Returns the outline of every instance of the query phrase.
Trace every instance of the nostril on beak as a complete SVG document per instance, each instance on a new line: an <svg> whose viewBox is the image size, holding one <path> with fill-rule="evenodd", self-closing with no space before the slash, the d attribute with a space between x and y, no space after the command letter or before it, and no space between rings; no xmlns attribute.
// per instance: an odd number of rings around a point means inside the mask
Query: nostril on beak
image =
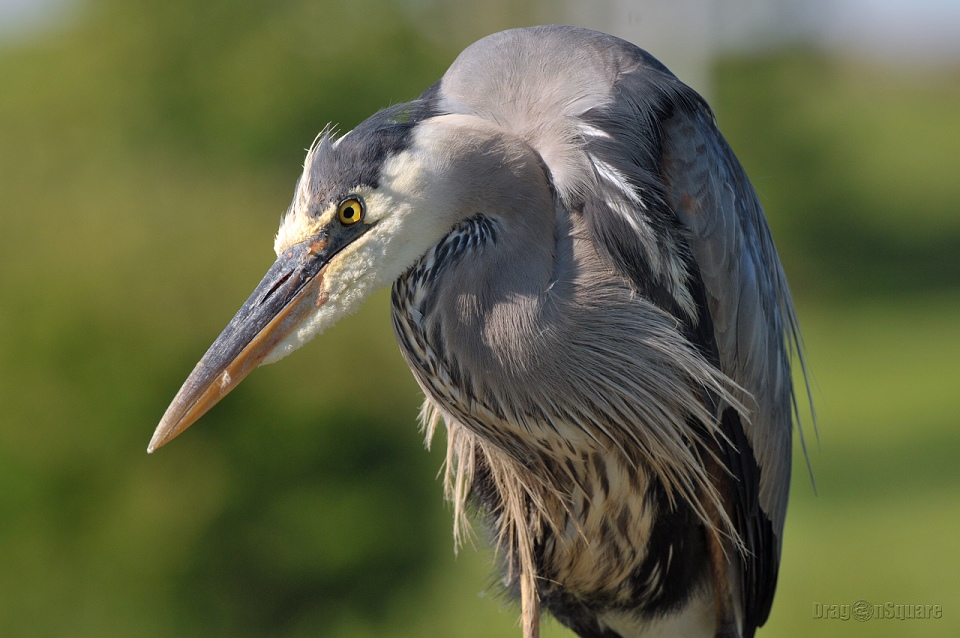
<svg viewBox="0 0 960 638"><path fill-rule="evenodd" d="M268 299L287 282L293 273L291 270L290 272L284 273L274 284L261 298L258 303L262 304L264 302Z"/></svg>

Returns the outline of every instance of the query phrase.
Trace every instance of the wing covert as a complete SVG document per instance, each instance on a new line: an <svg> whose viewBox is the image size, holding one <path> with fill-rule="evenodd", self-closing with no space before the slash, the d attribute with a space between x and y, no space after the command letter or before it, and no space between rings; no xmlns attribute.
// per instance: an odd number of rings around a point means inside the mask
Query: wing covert
<svg viewBox="0 0 960 638"><path fill-rule="evenodd" d="M717 128L708 106L699 96L637 48L632 68L625 65L612 88L610 101L583 114L585 151L595 170L596 192L587 194L582 208L598 246L609 262L643 294L679 318L693 343L741 389L734 394L750 411L741 415L728 407L718 406L717 417L728 440L719 452L732 478L728 508L747 551L741 558L743 610L747 627L761 625L768 615L775 587L790 478L792 423L794 400L789 357L798 337L798 327L786 281L763 211L745 172Z"/></svg>

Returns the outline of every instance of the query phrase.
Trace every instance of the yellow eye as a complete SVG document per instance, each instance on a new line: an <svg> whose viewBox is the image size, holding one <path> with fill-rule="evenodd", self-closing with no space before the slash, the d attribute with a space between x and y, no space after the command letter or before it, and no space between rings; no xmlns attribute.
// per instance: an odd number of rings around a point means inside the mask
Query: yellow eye
<svg viewBox="0 0 960 638"><path fill-rule="evenodd" d="M345 225L351 225L360 221L363 217L364 207L362 200L356 197L352 197L346 199L339 204L338 211L338 217L341 223Z"/></svg>

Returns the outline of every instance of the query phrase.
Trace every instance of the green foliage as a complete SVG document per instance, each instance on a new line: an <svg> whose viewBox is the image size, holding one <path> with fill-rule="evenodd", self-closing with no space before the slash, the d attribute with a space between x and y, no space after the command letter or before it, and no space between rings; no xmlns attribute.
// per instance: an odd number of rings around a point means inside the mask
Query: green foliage
<svg viewBox="0 0 960 638"><path fill-rule="evenodd" d="M424 453L414 425L419 392L396 352L384 294L300 353L256 373L182 438L150 458L143 452L154 426L186 374L272 262L271 236L292 192L305 147L329 120L348 128L378 108L410 98L437 79L456 53L424 39L397 5L386 0L203 3L113 0L90 3L76 27L0 51L0 556L0 635L141 636L199 635L516 636L515 611L479 591L489 583L489 556L467 547L454 565L449 520L436 476L442 454ZM780 589L767 635L832 635L852 627L811 620L812 602L852 602L858 598L944 603L960 599L953 548L958 531L956 450L960 248L957 74L917 78L799 51L720 64L715 104L721 125L760 191L798 298L814 377L821 441L819 450L808 419L806 429L820 496L814 499L799 455ZM956 635L955 614L911 633ZM901 624L862 625L872 635L903 635ZM570 635L551 624L546 635Z"/></svg>
<svg viewBox="0 0 960 638"><path fill-rule="evenodd" d="M764 635L783 636L953 636L960 626L947 610L960 595L954 538L960 533L960 511L951 505L960 491L960 472L957 465L960 370L960 261L960 183L954 177L960 169L960 97L956 70L920 73L844 61L810 51L788 51L766 58L725 60L718 66L716 106L720 125L745 166L764 203L800 308L818 417L818 437L807 415L805 428L817 485L815 497L799 450L795 452L793 488L777 599ZM873 620L866 622L814 619L813 603L851 604L861 599L871 603L942 604L943 618L924 621Z"/></svg>
<svg viewBox="0 0 960 638"><path fill-rule="evenodd" d="M303 148L328 121L350 128L369 114L371 104L386 105L411 99L441 74L451 56L417 37L396 5L380 0L321 3L301 0L267 3L256 1L192 3L154 0L116 1L100 3L92 28L96 34L117 34L105 44L106 83L125 88L118 96L127 115L123 122L133 139L147 143L169 143L210 154L215 161L244 160L301 162Z"/></svg>
<svg viewBox="0 0 960 638"><path fill-rule="evenodd" d="M222 463L234 473L218 513L194 540L174 585L183 606L206 635L226 631L231 635L259 636L330 625L349 614L383 621L391 594L418 585L433 566L435 547L423 543L426 530L435 531L437 490L430 490L432 475L423 462L409 463L423 453L408 423L384 423L374 419L358 417L356 405L330 414L293 414L304 423L290 431L252 432L246 437L229 439ZM226 409L225 419L266 423L277 414L263 411L264 401L243 405L246 395Z"/></svg>
<svg viewBox="0 0 960 638"><path fill-rule="evenodd" d="M768 58L725 61L719 66L717 110L722 130L730 138L763 200L774 227L787 239L781 241L793 282L818 293L838 296L887 295L960 288L960 182L956 178L960 145L960 70L944 71L934 75L848 63L809 51L789 51Z"/></svg>
<svg viewBox="0 0 960 638"><path fill-rule="evenodd" d="M6 562L0 581L0 635L315 635L362 618L365 625L383 625L393 594L423 586L441 556L450 555L449 526L435 478L439 458L425 453L415 426L417 393L393 345L382 299L327 339L324 371L305 357L256 375L262 380L210 415L185 444L148 458L143 449L158 416L197 357L269 264L275 223L291 194L304 149L330 118L350 127L378 107L414 96L436 78L452 57L421 41L391 3L190 3L141 1L94 4L78 27L0 55L0 188L3 303L0 307L0 398L6 423L0 434L0 547ZM382 17L359 30L353 26L365 15Z"/></svg>

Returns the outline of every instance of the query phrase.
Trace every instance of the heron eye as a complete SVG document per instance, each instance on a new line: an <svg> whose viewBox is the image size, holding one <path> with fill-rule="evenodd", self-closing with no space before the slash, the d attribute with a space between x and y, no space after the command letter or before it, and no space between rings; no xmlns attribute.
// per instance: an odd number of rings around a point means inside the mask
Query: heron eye
<svg viewBox="0 0 960 638"><path fill-rule="evenodd" d="M356 197L352 197L340 202L338 209L338 217L341 223L347 225L351 225L360 221L363 217L364 207L362 200Z"/></svg>

